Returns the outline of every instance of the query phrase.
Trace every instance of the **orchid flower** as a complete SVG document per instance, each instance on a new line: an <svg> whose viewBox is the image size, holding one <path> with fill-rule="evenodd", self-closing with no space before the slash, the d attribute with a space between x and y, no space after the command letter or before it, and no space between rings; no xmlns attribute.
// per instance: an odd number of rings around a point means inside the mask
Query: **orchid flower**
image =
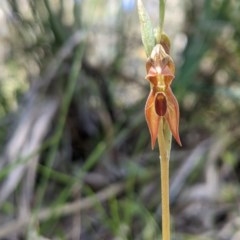
<svg viewBox="0 0 240 240"><path fill-rule="evenodd" d="M146 78L150 83L151 88L145 107L145 115L151 137L151 145L153 149L158 136L159 124L161 118L165 118L168 124L172 134L176 141L181 147L181 143L179 135L179 108L178 103L171 89L171 84L174 78L175 71L175 67L174 63L172 59L168 54L168 49L166 44L160 44L162 43L156 45L153 49L151 54L147 61L146 66L147 73Z"/></svg>
<svg viewBox="0 0 240 240"><path fill-rule="evenodd" d="M163 28L165 12L165 6L166 0L159 0L159 24L158 28L153 29L150 18L143 5L141 0L138 0L138 11L140 23L142 40L147 57L146 68L147 73L146 78L150 84L150 92L145 107L145 116L151 137L151 144L153 150L157 139L158 139L160 166L161 186L161 199L162 221L162 234L161 239L166 240L171 240L169 192L169 165L171 146L172 135L181 147L181 141L179 135L179 105L171 89L171 84L175 76L175 65L169 54L170 48L170 40L167 35L163 32Z"/></svg>

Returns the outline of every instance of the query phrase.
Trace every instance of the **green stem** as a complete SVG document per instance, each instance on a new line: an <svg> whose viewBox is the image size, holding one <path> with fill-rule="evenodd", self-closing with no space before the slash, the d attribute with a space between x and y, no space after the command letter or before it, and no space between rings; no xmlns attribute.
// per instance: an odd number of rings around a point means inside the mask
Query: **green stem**
<svg viewBox="0 0 240 240"><path fill-rule="evenodd" d="M169 196L169 156L168 152L166 148L166 143L163 130L164 130L164 120L162 117L159 124L158 141L160 153L160 163L161 183L161 191L162 211L162 240L170 240L170 217Z"/></svg>

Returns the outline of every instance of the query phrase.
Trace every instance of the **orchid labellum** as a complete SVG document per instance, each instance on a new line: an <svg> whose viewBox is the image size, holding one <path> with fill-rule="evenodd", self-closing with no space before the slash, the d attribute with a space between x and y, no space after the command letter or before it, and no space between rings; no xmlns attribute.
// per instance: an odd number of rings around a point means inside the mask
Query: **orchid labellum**
<svg viewBox="0 0 240 240"><path fill-rule="evenodd" d="M166 51L169 49L163 44L157 44L153 49L151 54L147 61L146 66L147 73L146 78L150 83L151 89L145 107L145 115L151 137L151 145L153 149L158 136L159 124L161 118L165 118L168 124L172 134L176 141L181 147L181 143L179 135L179 108L178 103L171 89L171 84L174 78L175 70L175 66L173 61Z"/></svg>

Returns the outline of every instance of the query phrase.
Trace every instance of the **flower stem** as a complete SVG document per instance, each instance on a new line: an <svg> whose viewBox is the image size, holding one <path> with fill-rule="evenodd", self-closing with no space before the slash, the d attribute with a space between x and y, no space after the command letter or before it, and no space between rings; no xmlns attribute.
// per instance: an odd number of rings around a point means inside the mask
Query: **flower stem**
<svg viewBox="0 0 240 240"><path fill-rule="evenodd" d="M170 218L169 197L169 156L168 152L166 148L167 146L163 131L164 129L164 120L166 119L160 118L160 123L158 135L158 141L160 153L160 163L161 183L161 192L162 212L162 240L170 240Z"/></svg>

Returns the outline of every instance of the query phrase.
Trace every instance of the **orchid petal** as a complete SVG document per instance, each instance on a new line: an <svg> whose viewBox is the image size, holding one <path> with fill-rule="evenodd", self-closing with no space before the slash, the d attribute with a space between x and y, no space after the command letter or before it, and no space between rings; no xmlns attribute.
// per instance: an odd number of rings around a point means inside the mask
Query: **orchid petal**
<svg viewBox="0 0 240 240"><path fill-rule="evenodd" d="M158 79L157 74L154 68L152 66L149 70L149 71L145 78L146 79L152 84L154 85L152 86L157 86L158 82Z"/></svg>
<svg viewBox="0 0 240 240"><path fill-rule="evenodd" d="M149 58L147 61L146 66L147 74L145 78L146 79L155 86L156 86L158 81L157 78L157 72L155 66L154 68L154 64L152 60L152 59Z"/></svg>
<svg viewBox="0 0 240 240"><path fill-rule="evenodd" d="M163 76L167 76L172 77L173 80L174 76L175 78L174 73L170 67L169 66L165 66L162 70L161 73Z"/></svg>

